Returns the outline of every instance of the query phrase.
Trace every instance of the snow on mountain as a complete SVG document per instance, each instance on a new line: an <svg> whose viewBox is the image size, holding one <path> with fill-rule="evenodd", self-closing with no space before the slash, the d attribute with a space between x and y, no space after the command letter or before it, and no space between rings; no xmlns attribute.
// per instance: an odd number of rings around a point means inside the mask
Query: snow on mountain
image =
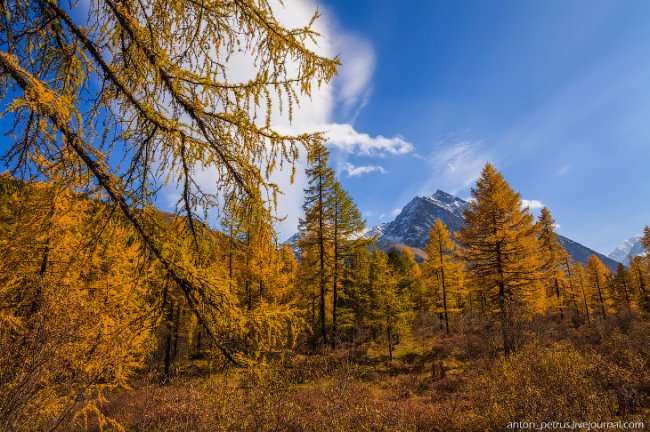
<svg viewBox="0 0 650 432"><path fill-rule="evenodd" d="M633 236L619 244L608 256L610 258L617 261L622 263L627 266L629 266L630 260L630 256L645 256L645 251L641 243L642 233L637 235Z"/></svg>
<svg viewBox="0 0 650 432"><path fill-rule="evenodd" d="M301 237L300 232L296 232L290 237L285 241L281 244L288 246L293 252L294 254L298 259L300 256L300 248L297 244L300 238Z"/></svg>
<svg viewBox="0 0 650 432"><path fill-rule="evenodd" d="M301 236L300 237L300 232L296 232L284 242L282 243L288 245L297 243Z"/></svg>
<svg viewBox="0 0 650 432"><path fill-rule="evenodd" d="M389 224L389 222L384 222L379 225L375 226L367 227L360 233L359 237L370 238L374 236L381 237L384 233L385 230Z"/></svg>
<svg viewBox="0 0 650 432"><path fill-rule="evenodd" d="M469 204L465 201L452 195L438 189L432 196L428 197L422 197L427 201L432 203L435 205L448 211L454 215L463 218L463 214L464 210L468 208Z"/></svg>
<svg viewBox="0 0 650 432"><path fill-rule="evenodd" d="M377 226L367 228L358 235L367 238L378 236L376 247L384 250L410 248L414 251L418 260L426 259L426 255L423 250L428 242L428 234L436 219L440 219L452 233L459 231L464 224L463 212L470 205L465 201L438 189L432 196L417 196L411 200L391 222L385 222ZM614 271L618 260L603 255L581 244L562 236L558 234L558 239L574 260L585 264L591 255L595 254L608 267ZM299 250L296 244L301 234L296 233L285 242L298 254ZM629 250L634 251L637 246L633 245Z"/></svg>
<svg viewBox="0 0 650 432"><path fill-rule="evenodd" d="M428 242L428 234L436 219L440 219L452 233L458 231L464 224L463 212L470 206L466 201L439 190L430 197L416 197L404 207L394 221L384 225L382 229L383 233L376 244L379 248L387 250L393 248L406 246L422 250ZM585 264L592 254L597 255L602 262L611 269L615 269L617 262L581 244L562 236L558 234L558 239L574 260Z"/></svg>
<svg viewBox="0 0 650 432"><path fill-rule="evenodd" d="M439 190L433 196L416 197L404 207L397 217L384 228L382 239L407 245L411 247L424 248L428 241L428 234L435 220L439 218L446 224L451 231L458 231L463 224L463 212L468 206L467 202Z"/></svg>

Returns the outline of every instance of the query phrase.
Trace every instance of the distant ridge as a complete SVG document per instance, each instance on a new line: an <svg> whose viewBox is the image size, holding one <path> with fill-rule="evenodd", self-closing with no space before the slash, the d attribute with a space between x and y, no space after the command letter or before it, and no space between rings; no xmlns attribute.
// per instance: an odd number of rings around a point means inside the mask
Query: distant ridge
<svg viewBox="0 0 650 432"><path fill-rule="evenodd" d="M438 189L432 196L416 196L405 206L393 221L367 228L361 235L367 237L378 236L376 246L381 249L387 251L392 249L401 250L408 248L412 250L417 260L422 261L428 258L424 250L428 241L428 234L436 219L440 219L452 233L459 231L464 224L463 211L469 207L468 202ZM594 254L610 269L615 270L618 262L579 243L558 234L558 240L572 257L574 261L586 264L590 256ZM292 245L295 252L300 252L295 245L299 237L299 232L287 239L284 244Z"/></svg>
<svg viewBox="0 0 650 432"><path fill-rule="evenodd" d="M470 206L466 201L438 189L432 196L418 196L412 199L402 210L393 221L383 225L382 234L379 238L378 247L387 250L401 244L412 248L423 249L428 241L428 234L435 220L439 218L453 232L457 232L464 224L463 212ZM614 271L618 262L579 243L558 234L558 239L575 261L585 264L591 255L595 254L608 267Z"/></svg>

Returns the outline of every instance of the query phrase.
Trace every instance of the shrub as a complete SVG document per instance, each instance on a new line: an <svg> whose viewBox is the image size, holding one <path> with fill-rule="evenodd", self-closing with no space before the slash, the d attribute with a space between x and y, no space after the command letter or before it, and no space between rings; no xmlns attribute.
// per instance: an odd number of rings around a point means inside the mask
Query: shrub
<svg viewBox="0 0 650 432"><path fill-rule="evenodd" d="M492 370L472 382L470 392L475 409L487 429L504 429L509 421L594 421L594 419L613 418L612 408L614 404L613 397L602 391L602 387L598 381L597 364L592 356L583 354L570 344L564 342L556 343L546 346L533 342L507 359L498 362Z"/></svg>

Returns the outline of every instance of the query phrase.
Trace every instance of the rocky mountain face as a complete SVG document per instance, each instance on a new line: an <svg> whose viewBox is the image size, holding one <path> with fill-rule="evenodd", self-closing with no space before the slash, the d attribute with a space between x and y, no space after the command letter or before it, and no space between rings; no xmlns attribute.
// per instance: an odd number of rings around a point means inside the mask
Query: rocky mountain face
<svg viewBox="0 0 650 432"><path fill-rule="evenodd" d="M405 206L395 219L384 227L380 240L385 240L421 249L425 247L428 242L428 234L436 219L441 219L447 226L450 231L458 231L464 223L463 212L468 206L467 202L439 190L430 197L416 197Z"/></svg>
<svg viewBox="0 0 650 432"><path fill-rule="evenodd" d="M442 191L438 190L432 196L416 197L408 203L394 221L382 225L381 233L377 245L382 249L399 248L403 245L422 250L428 242L428 234L435 220L439 218L453 232L459 230L464 223L463 212L469 206L466 201ZM592 254L596 254L603 263L614 270L618 262L559 234L557 238L574 260L585 264ZM420 255L416 252L416 256Z"/></svg>
<svg viewBox="0 0 650 432"><path fill-rule="evenodd" d="M642 234L638 234L624 241L620 244L607 256L614 260L622 263L628 267L630 263L630 256L644 256L646 252L645 251L641 243Z"/></svg>

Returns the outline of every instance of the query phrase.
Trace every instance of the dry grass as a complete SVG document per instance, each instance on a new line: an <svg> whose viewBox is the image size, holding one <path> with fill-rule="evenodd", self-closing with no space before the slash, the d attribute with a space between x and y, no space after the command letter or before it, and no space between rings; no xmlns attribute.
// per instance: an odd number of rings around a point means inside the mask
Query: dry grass
<svg viewBox="0 0 650 432"><path fill-rule="evenodd" d="M508 360L492 356L493 347L489 341L471 333L461 336L426 335L424 340L414 336L403 340L397 351L398 358L388 365L380 346L354 347L323 355L296 356L282 366L258 371L237 371L209 376L178 379L166 385L144 384L113 394L103 409L106 414L115 418L129 431L477 431L505 430L508 421L595 420L641 419L650 425L650 325L646 322L613 321L565 331L559 342L557 332L530 335L526 345ZM431 365L440 358L448 371L442 379L433 376Z"/></svg>

